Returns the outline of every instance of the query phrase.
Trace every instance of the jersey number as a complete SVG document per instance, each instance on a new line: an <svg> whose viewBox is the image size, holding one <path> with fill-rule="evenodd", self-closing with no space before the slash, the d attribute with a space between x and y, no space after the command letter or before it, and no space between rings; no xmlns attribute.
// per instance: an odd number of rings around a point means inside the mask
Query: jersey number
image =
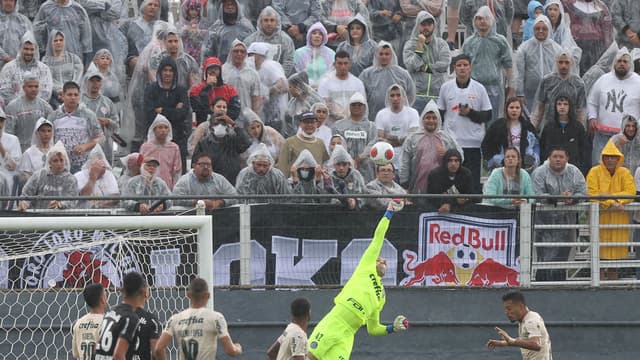
<svg viewBox="0 0 640 360"><path fill-rule="evenodd" d="M95 350L96 345L95 342L90 342L86 343L84 342L80 345L82 356L82 360L92 360L95 353L96 348Z"/></svg>
<svg viewBox="0 0 640 360"><path fill-rule="evenodd" d="M107 320L105 325L102 327L100 337L100 348L104 351L110 351L113 343L113 335L111 331L111 328L115 322Z"/></svg>
<svg viewBox="0 0 640 360"><path fill-rule="evenodd" d="M196 360L197 356L198 356L199 346L197 341L193 339L189 339L191 340L182 340L181 344L183 355L184 353L185 359L186 360Z"/></svg>

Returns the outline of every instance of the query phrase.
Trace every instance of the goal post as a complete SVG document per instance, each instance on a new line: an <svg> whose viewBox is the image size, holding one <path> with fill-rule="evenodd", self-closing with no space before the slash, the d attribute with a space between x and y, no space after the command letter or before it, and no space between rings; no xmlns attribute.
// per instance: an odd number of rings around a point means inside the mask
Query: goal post
<svg viewBox="0 0 640 360"><path fill-rule="evenodd" d="M148 279L151 296L146 307L164 324L171 315L190 306L185 293L190 279L197 276L207 281L211 295L208 306L213 309L213 230L211 216L89 216L75 217L62 216L58 217L0 217L0 352L15 359L30 353L41 358L67 358L71 352L70 329L75 320L88 312L81 295L85 284L99 282L106 286L110 307L120 302L121 297L117 290L121 285L121 277L129 271L139 271Z"/></svg>

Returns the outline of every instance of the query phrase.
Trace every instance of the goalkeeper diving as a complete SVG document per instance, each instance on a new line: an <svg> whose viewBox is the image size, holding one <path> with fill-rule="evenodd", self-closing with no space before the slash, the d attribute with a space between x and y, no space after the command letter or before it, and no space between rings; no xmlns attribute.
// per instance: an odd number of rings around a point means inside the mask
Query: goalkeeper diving
<svg viewBox="0 0 640 360"><path fill-rule="evenodd" d="M384 276L387 269L386 260L379 256L390 221L395 211L401 210L404 204L401 200L393 200L389 202L386 212L376 227L373 239L365 251L353 274L338 295L334 299L335 306L317 325L309 338L309 345L307 358L311 360L349 360L352 349L355 334L363 325L367 326L368 333L373 336L382 336L396 332L406 331L409 326L408 320L402 315L397 316L393 324L385 325L380 324L380 314L386 302L385 290L381 280Z"/></svg>

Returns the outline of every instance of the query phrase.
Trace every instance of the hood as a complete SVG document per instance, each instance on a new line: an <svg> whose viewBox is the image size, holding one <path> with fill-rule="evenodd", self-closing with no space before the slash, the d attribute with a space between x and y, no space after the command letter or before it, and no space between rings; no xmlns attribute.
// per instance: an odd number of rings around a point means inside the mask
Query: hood
<svg viewBox="0 0 640 360"><path fill-rule="evenodd" d="M558 61L560 57L564 55L567 56L570 62L571 69L570 70L570 75L571 73L572 75L575 64L575 60L571 54L568 50L563 48L562 51L557 54L555 61L555 65L554 65L556 74L557 73L559 73L558 68Z"/></svg>
<svg viewBox="0 0 640 360"><path fill-rule="evenodd" d="M321 22L316 22L309 27L307 31L306 38L306 45L311 48L311 33L314 31L319 30L322 34L323 38L321 46L325 46L328 41L328 36L326 28L323 26Z"/></svg>
<svg viewBox="0 0 640 360"><path fill-rule="evenodd" d="M257 28L260 33L264 36L266 37L270 37L276 34L280 31L282 22L281 23L281 18L279 14L273 7L269 6L267 6L261 11L257 20ZM269 35L265 34L261 25L262 18L267 16L272 16L276 18L277 29L274 33L274 34Z"/></svg>
<svg viewBox="0 0 640 360"><path fill-rule="evenodd" d="M264 143L259 143L255 148L247 160L248 166L252 168L251 165L254 161L259 160L265 160L269 162L270 166L273 166L274 160L269 151L267 147Z"/></svg>
<svg viewBox="0 0 640 360"><path fill-rule="evenodd" d="M549 0L544 6L544 15L548 16L548 9L551 5L555 5L559 7L560 16L559 23L562 24L565 20L565 15L564 17L565 12L564 7L561 2L560 0Z"/></svg>
<svg viewBox="0 0 640 360"><path fill-rule="evenodd" d="M320 109L324 109L328 111L330 110L324 102L317 102L312 105L310 109L311 112L315 113L316 110Z"/></svg>
<svg viewBox="0 0 640 360"><path fill-rule="evenodd" d="M82 94L84 94L88 96L89 92L89 80L94 77L98 76L100 79L104 79L104 78L103 74L99 71L96 65L92 62L87 69L87 70L85 74L82 79L81 90ZM102 88L101 88L99 93L102 93Z"/></svg>
<svg viewBox="0 0 640 360"><path fill-rule="evenodd" d="M536 9L539 9L544 11L544 7L540 2L533 0L528 3L527 10L528 17L529 19L533 19L535 14Z"/></svg>
<svg viewBox="0 0 640 360"><path fill-rule="evenodd" d="M419 35L420 31L420 24L424 21L429 19L433 20L435 25L434 30L432 37L433 36L437 33L438 23L437 25L437 20L433 15L428 12L423 10L418 13L416 17L415 23L413 28L411 38L414 39Z"/></svg>
<svg viewBox="0 0 640 360"><path fill-rule="evenodd" d="M222 86L223 84L222 73L222 64L220 60L216 57L209 57L204 61L202 73L202 81L206 81L207 73L207 69L213 66L218 66L220 69L220 73L216 87Z"/></svg>
<svg viewBox="0 0 640 360"><path fill-rule="evenodd" d="M391 90L397 87L400 91L402 98L404 108L409 106L409 104L407 96L405 89L401 85L397 84L393 84L387 88L385 99L385 107L390 108L391 106L391 101L390 96Z"/></svg>
<svg viewBox="0 0 640 360"><path fill-rule="evenodd" d="M144 7L152 0L143 0L139 7L139 11L138 13L140 18L142 18L143 11ZM154 19L152 20L159 20L160 18L160 14L161 12L159 8Z"/></svg>
<svg viewBox="0 0 640 360"><path fill-rule="evenodd" d="M392 54L392 58L391 62L389 66L399 65L398 64L397 56L394 50L392 45L388 42L383 40L380 40L376 46L375 53L372 66L377 69L383 68L382 67L379 62L378 55L379 51L383 48L387 47L391 49Z"/></svg>
<svg viewBox="0 0 640 360"><path fill-rule="evenodd" d="M431 112L435 113L436 116L438 120L438 124L436 130L436 132L442 129L442 120L441 118L439 109L435 101L432 99L427 103L422 112L420 118L421 122L427 113Z"/></svg>
<svg viewBox="0 0 640 360"><path fill-rule="evenodd" d="M354 163L353 159L345 148L341 145L336 145L331 155L329 162L330 165L334 165L338 163L345 162L351 163L350 164L353 169Z"/></svg>
<svg viewBox="0 0 640 360"><path fill-rule="evenodd" d="M202 14L202 1L200 0L185 0L182 2L180 16L183 23L187 24L191 21L187 17L190 9L194 9L198 11L198 15L196 20L201 20Z"/></svg>
<svg viewBox="0 0 640 360"><path fill-rule="evenodd" d="M636 131L632 138L627 140L631 140L637 137L638 131L638 120L631 115L629 114L624 114L621 121L621 125L620 134L625 135L626 137L625 131L624 133L625 125L629 123L633 123L635 125Z"/></svg>
<svg viewBox="0 0 640 360"><path fill-rule="evenodd" d="M155 135L154 131L157 126L161 124L165 124L169 129L168 135L166 141L168 142L172 140L173 139L172 128L171 124L167 118L163 115L161 114L157 114L154 120L150 126L148 130L147 137L147 141L154 142L156 141Z"/></svg>
<svg viewBox="0 0 640 360"><path fill-rule="evenodd" d="M31 141L31 145L37 145L38 143L38 139L37 132L39 128L43 125L47 125L51 126L52 130L52 135L48 145L49 147L53 146L54 142L53 141L54 137L53 130L53 126L52 122L47 119L43 117L40 117L36 122L32 134Z"/></svg>
<svg viewBox="0 0 640 360"><path fill-rule="evenodd" d="M619 49L614 57L611 67L611 71L615 72L615 65L617 61L621 58L625 56L628 56L630 60L630 66L631 66L629 71L625 77L625 79L629 77L634 73L635 69L633 61L631 54L626 47L623 47Z"/></svg>
<svg viewBox="0 0 640 360"><path fill-rule="evenodd" d="M314 168L318 165L310 151L307 149L302 150L302 151L294 162L293 165L299 168L304 166L305 167L309 167Z"/></svg>
<svg viewBox="0 0 640 360"><path fill-rule="evenodd" d="M363 26L364 28L362 40L362 43L364 43L370 39L369 32L368 19L367 19L359 13L350 19L350 20L347 25L348 29L352 24L359 24ZM349 45L351 40L348 31L347 34L346 40Z"/></svg>
<svg viewBox="0 0 640 360"><path fill-rule="evenodd" d="M109 67L113 66L113 55L108 49L104 48L97 51L96 52L93 58L94 63L96 59L104 55L106 55L110 57L112 61L112 65Z"/></svg>
<svg viewBox="0 0 640 360"><path fill-rule="evenodd" d="M59 34L64 38L65 42L65 46L63 50L63 52L67 50L66 36L63 32L57 29L52 29L49 33L46 50L45 54L47 55L45 56L54 56L53 43L55 37Z"/></svg>
<svg viewBox="0 0 640 360"><path fill-rule="evenodd" d="M161 74L163 67L170 66L174 71L172 84L170 88L172 90L176 88L178 83L178 72L177 65L175 61L171 56L165 56L160 62L156 72L156 82L162 89L162 78Z"/></svg>
<svg viewBox="0 0 640 360"><path fill-rule="evenodd" d="M365 96L359 92L355 92L350 98L349 101L349 105L356 102L365 104L365 111L363 117L363 119L368 119L368 104ZM348 114L348 118L352 118L349 112ZM349 111L348 109L347 112Z"/></svg>
<svg viewBox="0 0 640 360"><path fill-rule="evenodd" d="M487 23L488 23L490 28L489 33L496 33L496 20L494 15L489 7L485 5L480 7L474 16L474 18L479 17L486 19ZM473 27L474 33L477 33L478 31L475 24L475 21L473 21Z"/></svg>
<svg viewBox="0 0 640 360"><path fill-rule="evenodd" d="M49 165L51 158L57 154L61 154L64 160L64 167L65 171L70 172L70 163L68 155L64 147L64 145L61 141L57 141L55 145L50 148L46 155L45 167L49 173L50 171L50 167Z"/></svg>
<svg viewBox="0 0 640 360"><path fill-rule="evenodd" d="M621 167L624 162L624 155L611 140L609 140L606 144L601 153L601 162L599 166L605 167L603 157L606 155L615 156L619 156L619 158L618 162L616 166L616 169L620 167Z"/></svg>
<svg viewBox="0 0 640 360"><path fill-rule="evenodd" d="M235 16L230 16L229 18L225 17L223 9L223 1L219 1L218 10L217 15L218 13L218 17L217 21L226 25L232 25L236 24L244 17L243 10L243 6L236 0L231 0L235 2L237 10ZM226 23L230 20L236 21L232 24L228 24Z"/></svg>
<svg viewBox="0 0 640 360"><path fill-rule="evenodd" d="M105 166L107 170L111 171L112 169L107 160L101 145L97 144L89 153L86 162L83 164L82 169L83 170L89 171L92 165L96 161L102 161Z"/></svg>
<svg viewBox="0 0 640 360"><path fill-rule="evenodd" d="M244 51L248 51L247 45L242 41L238 39L234 39L230 46L226 61L227 64L232 64L232 50L237 46L241 46L246 50ZM246 60L245 58L245 62L246 64Z"/></svg>
<svg viewBox="0 0 640 360"><path fill-rule="evenodd" d="M454 156L455 156L462 160L463 159L462 155L457 149L454 148L446 150L443 156L441 166L446 167L450 158Z"/></svg>
<svg viewBox="0 0 640 360"><path fill-rule="evenodd" d="M141 166L143 162L143 156L140 154L136 152L132 152L125 156L119 158L121 165L123 169L122 173L131 176L131 175L129 171L136 163L138 166Z"/></svg>
<svg viewBox="0 0 640 360"><path fill-rule="evenodd" d="M539 42L543 42L551 39L551 34L552 28L550 20L545 15L541 15L533 21L533 26L531 27L535 27L538 23L544 23L549 31L546 39ZM540 41L533 37L532 38L532 39L536 39L536 41Z"/></svg>
<svg viewBox="0 0 640 360"><path fill-rule="evenodd" d="M18 14L20 9L19 7L20 1L16 0L14 8L12 12L6 12L0 8L0 14L10 15L13 14Z"/></svg>
<svg viewBox="0 0 640 360"><path fill-rule="evenodd" d="M21 39L21 40L20 44L21 48L27 43L33 44L35 48L33 60L38 61L39 61L40 52L39 51L39 47L34 34L32 31L28 31L26 32L25 32ZM17 56L19 59L21 56L21 51L20 51Z"/></svg>

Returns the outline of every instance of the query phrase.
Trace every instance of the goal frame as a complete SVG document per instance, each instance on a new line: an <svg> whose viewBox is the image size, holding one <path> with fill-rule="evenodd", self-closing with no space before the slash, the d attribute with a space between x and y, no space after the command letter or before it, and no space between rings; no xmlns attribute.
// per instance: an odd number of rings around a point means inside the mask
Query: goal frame
<svg viewBox="0 0 640 360"><path fill-rule="evenodd" d="M71 227L75 229L89 230L100 229L118 230L137 229L182 229L189 228L197 230L198 264L198 276L206 280L209 288L210 297L207 305L209 309L214 309L213 282L213 229L211 216L199 215L188 215L186 216L67 216L45 217L0 217L0 230L10 231L39 230L47 231L52 230L67 230Z"/></svg>

